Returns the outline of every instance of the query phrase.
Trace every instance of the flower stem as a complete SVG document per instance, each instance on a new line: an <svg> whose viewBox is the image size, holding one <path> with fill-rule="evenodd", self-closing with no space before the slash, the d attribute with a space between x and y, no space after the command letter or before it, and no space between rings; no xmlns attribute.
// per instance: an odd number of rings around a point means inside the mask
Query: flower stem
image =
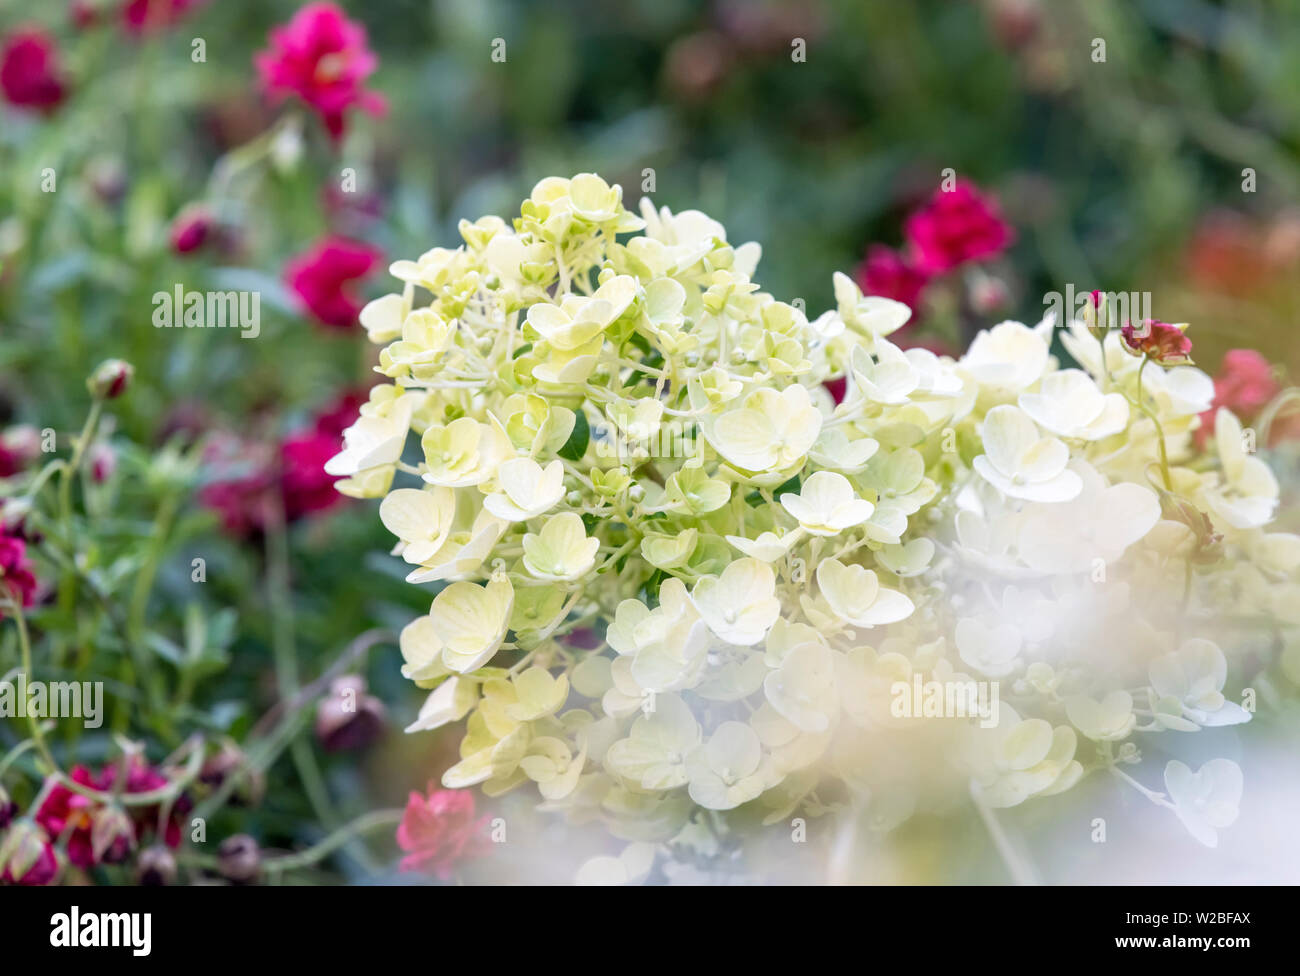
<svg viewBox="0 0 1300 976"><path fill-rule="evenodd" d="M28 681L34 680L34 676L30 636L23 611L20 598L14 598L9 601L17 629L23 671L26 675ZM27 717L33 740L50 772L58 771L59 767L48 746L39 719L29 711Z"/></svg>
<svg viewBox="0 0 1300 976"><path fill-rule="evenodd" d="M404 811L397 809L388 809L367 813L340 827L316 844L299 853L268 859L265 864L265 870L273 872L283 872L312 866L357 836L385 827L390 827L400 822Z"/></svg>

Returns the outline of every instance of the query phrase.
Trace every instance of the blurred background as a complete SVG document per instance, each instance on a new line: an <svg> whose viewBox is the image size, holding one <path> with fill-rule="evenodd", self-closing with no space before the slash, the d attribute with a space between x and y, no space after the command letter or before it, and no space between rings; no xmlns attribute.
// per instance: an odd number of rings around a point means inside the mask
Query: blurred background
<svg viewBox="0 0 1300 976"><path fill-rule="evenodd" d="M378 629L374 651L346 659L377 700L369 724L331 737L308 710L267 766L263 802L222 808L214 832L249 832L269 847L301 847L362 812L399 804L452 761L458 735L402 737L421 701L400 675L392 633L423 610L371 505L336 498L319 471L373 379L371 348L346 309L330 323L295 270L329 238L363 246L342 291L355 304L392 290L387 263L459 242L456 222L492 212L510 218L537 179L592 170L621 185L631 207L652 184L655 205L704 210L727 226L731 241L763 245L757 279L780 300L802 298L811 316L830 306L833 270L859 275L873 245L902 254L905 221L950 171L994 199L1017 238L1003 254L925 285L910 339L957 351L980 324L1042 318L1046 295L1064 289L1149 292L1156 319L1191 323L1197 363L1213 375L1227 349L1256 348L1285 374L1300 370L1300 344L1292 340L1300 298L1300 9L1292 0L915 0L524 2L520 0L371 0L340 4L366 31L379 64L366 83L388 102L384 115L353 111L338 141L301 104L267 99L252 59L301 6L287 0L113 0L43 4L0 0L0 43L34 28L47 43L43 67L59 88L0 102L0 423L10 455L30 454L30 429L76 434L90 404L83 379L108 356L134 364L134 383L96 430L105 471L85 487L86 525L104 593L137 592L144 660L65 594L61 568L44 566L45 599L32 618L53 648L53 673L104 676L123 700L110 729L61 742L68 756L92 763L112 752L111 730L144 742L158 761L191 730L244 743L281 688L323 675L360 633ZM261 298L261 335L244 341L235 331L155 329L153 295L181 284L187 290L255 290ZM320 877L368 878L384 870L384 843L345 846ZM149 708L127 663L163 673L165 714ZM193 558L206 561L205 587L194 587Z"/></svg>

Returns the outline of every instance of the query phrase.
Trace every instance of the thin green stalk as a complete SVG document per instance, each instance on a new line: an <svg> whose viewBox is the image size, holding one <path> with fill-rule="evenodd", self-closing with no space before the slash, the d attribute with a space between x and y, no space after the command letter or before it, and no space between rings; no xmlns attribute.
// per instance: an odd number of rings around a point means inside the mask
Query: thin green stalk
<svg viewBox="0 0 1300 976"><path fill-rule="evenodd" d="M82 429L77 438L71 458L67 466L62 469L59 490L59 501L60 513L65 532L70 529L71 509L71 481L78 472L87 447L91 441L103 408L103 398L95 397Z"/></svg>
<svg viewBox="0 0 1300 976"><path fill-rule="evenodd" d="M8 601L10 610L16 623L23 671L29 681L34 680L34 675L30 637L20 599L13 598ZM44 731L37 717L28 712L27 718L32 734L32 739L50 771L58 771L59 767L46 741Z"/></svg>
<svg viewBox="0 0 1300 976"><path fill-rule="evenodd" d="M390 827L400 822L403 816L403 810L391 809L370 812L337 829L316 844L299 853L268 859L264 868L269 872L283 872L312 866L356 837L381 828Z"/></svg>

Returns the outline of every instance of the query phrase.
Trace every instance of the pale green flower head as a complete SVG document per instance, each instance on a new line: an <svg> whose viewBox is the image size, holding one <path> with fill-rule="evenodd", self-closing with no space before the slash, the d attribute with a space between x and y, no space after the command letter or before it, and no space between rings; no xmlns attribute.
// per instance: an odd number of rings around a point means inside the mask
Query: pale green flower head
<svg viewBox="0 0 1300 976"><path fill-rule="evenodd" d="M1080 323L992 323L956 358L909 347L911 310L836 273L808 304L763 290L757 244L730 241L723 223L695 209L625 208L623 188L591 173L541 179L516 213L459 221L459 240L391 265L396 288L360 313L382 377L326 468L344 494L376 499L397 567L430 610L400 631L401 674L429 693L408 731L427 732L464 722L459 760L442 774L446 787L530 792L546 810L635 841L627 857L596 857L578 873L585 881L638 881L659 851L691 843L722 851L721 837L760 821L841 816L853 805L873 830L888 831L919 811L944 816L952 797L1005 808L1070 790L1088 770L1135 765L1126 787L1144 773L1136 742L1163 735L1171 747L1248 719L1244 649L1261 645L1232 631L1241 617L1284 649L1269 689L1294 682L1300 597L1300 540L1271 526L1283 492L1251 430L1222 408L1209 438L1197 430L1215 397L1214 382L1197 368L1142 361ZM1234 820L1241 775L1216 761L1197 771L1171 762L1164 794L1138 786L1208 844ZM1003 696L995 718L951 707L965 693ZM923 698L909 715L891 711L900 683ZM846 381L838 405L824 383Z"/></svg>

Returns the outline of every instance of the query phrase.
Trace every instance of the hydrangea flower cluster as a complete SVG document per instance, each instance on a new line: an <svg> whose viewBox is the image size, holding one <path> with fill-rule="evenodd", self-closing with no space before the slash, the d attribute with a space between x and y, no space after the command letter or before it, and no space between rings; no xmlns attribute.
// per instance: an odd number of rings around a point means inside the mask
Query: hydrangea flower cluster
<svg viewBox="0 0 1300 976"><path fill-rule="evenodd" d="M960 360L896 346L888 337L907 322L910 309L834 275L835 307L813 320L754 281L759 245L729 243L724 227L701 212L624 208L620 188L585 174L540 181L512 224L494 216L459 224L464 243L391 265L404 289L369 303L361 314L384 376L327 468L345 494L376 499L413 584L431 587L431 608L402 631L403 674L431 694L409 732L469 719L458 762L442 777L445 788L481 787L488 796L531 786L548 806L634 841L667 841L727 810L769 823L849 809L881 830L958 801L1002 808L1069 790L1087 771L1108 769L1175 813L1206 844L1235 818L1242 777L1231 760L1165 770L1167 795L1148 788L1118 767L1139 762L1138 733L1183 733L1249 720L1240 695L1242 637L1219 611L1272 633L1295 627L1300 536L1269 532L1279 486L1235 416L1221 408L1203 450L1193 437L1216 394L1212 380L1192 364L1169 367L1093 322L1002 323L980 333ZM822 384L847 376L847 394L837 406ZM961 708L968 687L992 700L973 712ZM1056 333L1076 366L1052 353Z"/></svg>

